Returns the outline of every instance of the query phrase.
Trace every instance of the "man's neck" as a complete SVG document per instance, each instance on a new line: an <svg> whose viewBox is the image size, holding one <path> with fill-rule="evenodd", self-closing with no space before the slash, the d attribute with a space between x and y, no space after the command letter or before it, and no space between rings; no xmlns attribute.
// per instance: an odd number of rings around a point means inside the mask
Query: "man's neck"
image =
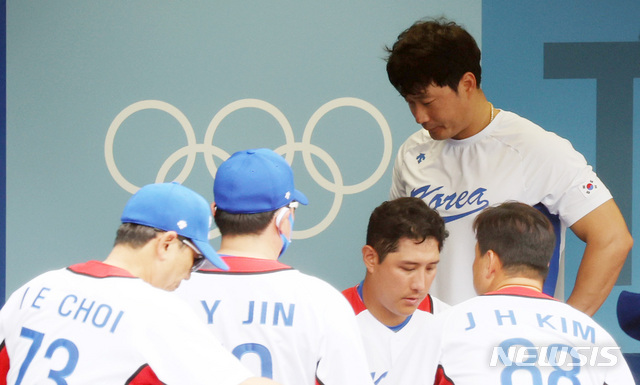
<svg viewBox="0 0 640 385"><path fill-rule="evenodd" d="M120 268L127 271L132 275L148 282L150 282L150 270L149 243L141 248L136 249L123 245L116 245L107 257L103 262L108 265Z"/></svg>
<svg viewBox="0 0 640 385"><path fill-rule="evenodd" d="M265 259L277 260L279 251L276 251L273 245L268 242L261 235L226 235L222 237L220 249L218 250L218 254L225 255L245 257Z"/></svg>
<svg viewBox="0 0 640 385"><path fill-rule="evenodd" d="M473 101L471 107L471 119L468 128L462 131L456 136L452 138L457 140L464 139L474 136L484 130L494 120L496 115L499 111L494 108L492 103L489 102L484 95L481 90L477 90L478 94L473 97Z"/></svg>
<svg viewBox="0 0 640 385"><path fill-rule="evenodd" d="M394 327L399 325L406 321L407 317L393 313L386 309L377 299L374 291L369 287L366 278L362 284L362 299L367 309L377 320L386 326L390 327Z"/></svg>
<svg viewBox="0 0 640 385"><path fill-rule="evenodd" d="M541 292L543 288L543 284L540 280L531 278L523 277L510 277L502 280L493 285L489 291L497 291L504 288L513 287L522 287L527 288Z"/></svg>

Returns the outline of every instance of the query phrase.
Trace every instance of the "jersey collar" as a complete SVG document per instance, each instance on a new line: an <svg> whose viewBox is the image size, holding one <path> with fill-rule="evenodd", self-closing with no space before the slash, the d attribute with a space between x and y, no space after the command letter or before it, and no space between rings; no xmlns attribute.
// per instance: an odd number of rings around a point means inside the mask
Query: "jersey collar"
<svg viewBox="0 0 640 385"><path fill-rule="evenodd" d="M522 296L526 297L547 299L558 300L548 295L527 287L519 286L511 286L500 289L496 291L486 293L483 295L507 295Z"/></svg>
<svg viewBox="0 0 640 385"><path fill-rule="evenodd" d="M87 262L73 265L68 267L67 269L73 272L78 274L85 275L97 278L118 277L137 278L127 271L121 268L106 264L102 262L98 261L89 261Z"/></svg>
<svg viewBox="0 0 640 385"><path fill-rule="evenodd" d="M229 266L229 270L227 271L216 268L201 268L196 272L207 273L243 274L262 273L266 273L287 270L293 270L293 268L278 261L266 259L245 257L240 257L225 255L221 255L221 257L225 263Z"/></svg>

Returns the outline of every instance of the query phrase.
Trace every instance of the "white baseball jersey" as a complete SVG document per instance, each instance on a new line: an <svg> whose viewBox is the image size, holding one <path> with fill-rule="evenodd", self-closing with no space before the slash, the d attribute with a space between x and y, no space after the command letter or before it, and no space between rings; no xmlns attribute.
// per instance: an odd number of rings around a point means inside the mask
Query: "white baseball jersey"
<svg viewBox="0 0 640 385"><path fill-rule="evenodd" d="M393 385L412 384L412 382L401 383L387 379L392 371L402 371L404 378L409 379L415 376L423 376L427 366L432 365L432 370L436 369L437 358L434 353L432 356L406 354L411 351L410 346L416 342L415 334L424 334L433 318L432 312L439 313L450 306L429 295L423 300L416 311L401 324L393 327L388 327L376 319L365 306L362 297L362 283L342 291L355 312L363 339L371 376L376 385Z"/></svg>
<svg viewBox="0 0 640 385"><path fill-rule="evenodd" d="M564 238L566 228L611 198L611 194L598 178L583 156L575 150L568 141L511 112L501 111L485 129L470 138L459 140L450 139L438 141L431 139L427 131L422 129L411 136L399 149L394 168L390 195L392 199L405 196L420 197L442 216L450 234L443 248L436 278L430 292L450 305L475 296L471 268L474 257L475 237L472 228L473 220L483 208L511 200L519 201L538 207L551 219L556 231L558 242L544 291L562 300L564 289Z"/></svg>
<svg viewBox="0 0 640 385"><path fill-rule="evenodd" d="M201 320L205 322L223 344L257 375L273 379L285 385L309 385L317 383L328 385L345 385L372 384L367 367L364 350L354 314L345 298L334 288L323 280L302 273L278 261L252 258L222 256L231 270L202 269L192 275L190 280L183 283L177 292L193 306Z"/></svg>
<svg viewBox="0 0 640 385"><path fill-rule="evenodd" d="M590 317L566 304L529 288L521 287L509 287L468 300L436 316L426 336L411 346L415 349L412 354L432 357L435 350L439 356L435 384L475 385L479 384L526 385L577 384L581 385L634 384L634 380L617 344L610 335ZM422 383L406 377L396 378L401 383L421 384L433 384L434 373L425 373L425 379ZM431 362L426 365L431 369Z"/></svg>
<svg viewBox="0 0 640 385"><path fill-rule="evenodd" d="M185 303L172 293L154 287L124 270L95 261L48 272L33 279L12 294L0 312L0 335L3 350L0 354L0 378L8 384L106 384L223 384L236 385L253 376L238 360L225 350Z"/></svg>

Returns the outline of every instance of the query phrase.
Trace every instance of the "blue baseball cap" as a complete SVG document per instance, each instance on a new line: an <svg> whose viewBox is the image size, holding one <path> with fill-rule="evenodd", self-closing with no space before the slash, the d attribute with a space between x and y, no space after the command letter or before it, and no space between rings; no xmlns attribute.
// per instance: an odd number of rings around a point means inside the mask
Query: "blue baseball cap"
<svg viewBox="0 0 640 385"><path fill-rule="evenodd" d="M241 151L235 153L219 166L216 174L213 191L215 204L220 209L233 214L246 214L273 211L285 206L294 200L306 206L309 201L304 194L294 188L293 171L284 158L270 149L261 148Z"/></svg>
<svg viewBox="0 0 640 385"><path fill-rule="evenodd" d="M122 223L132 223L155 228L166 231L174 231L178 234L191 240L203 256L220 269L228 270L228 267L211 246L208 239L208 233L212 223L211 209L207 201L199 194L176 182L164 183L150 184L143 187L129 199L122 213L121 219Z"/></svg>
<svg viewBox="0 0 640 385"><path fill-rule="evenodd" d="M619 295L617 305L617 316L619 325L624 332L631 337L637 340L640 340L640 293L632 292L624 290Z"/></svg>

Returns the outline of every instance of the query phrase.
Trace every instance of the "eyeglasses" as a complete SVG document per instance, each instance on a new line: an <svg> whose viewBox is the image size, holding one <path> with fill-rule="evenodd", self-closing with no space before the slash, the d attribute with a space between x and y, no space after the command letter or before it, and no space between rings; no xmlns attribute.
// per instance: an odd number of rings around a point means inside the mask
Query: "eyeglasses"
<svg viewBox="0 0 640 385"><path fill-rule="evenodd" d="M192 249L197 254L194 258L193 264L191 268L191 272L194 272L198 270L203 266L206 261L206 259L200 252L194 244L189 240L183 237L181 237L181 241L186 245Z"/></svg>
<svg viewBox="0 0 640 385"><path fill-rule="evenodd" d="M191 272L194 272L200 269L204 265L206 261L206 257L204 257L196 246L187 238L178 234L178 239L193 250L196 254L193 264L191 268ZM158 233L164 233L167 231L157 228L153 228L154 231Z"/></svg>

